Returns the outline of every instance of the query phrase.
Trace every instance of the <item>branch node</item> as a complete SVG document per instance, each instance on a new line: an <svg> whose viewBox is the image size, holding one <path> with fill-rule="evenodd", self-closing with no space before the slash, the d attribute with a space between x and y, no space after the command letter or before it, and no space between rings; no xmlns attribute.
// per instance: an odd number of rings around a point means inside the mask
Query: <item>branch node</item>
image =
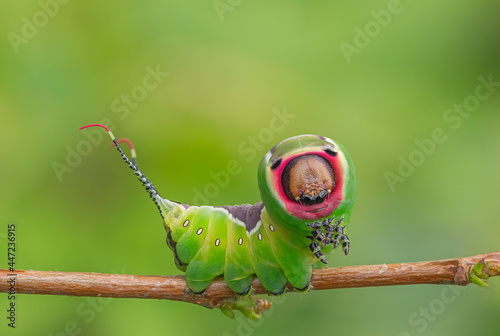
<svg viewBox="0 0 500 336"><path fill-rule="evenodd" d="M231 318L234 318L234 310L238 310L242 312L247 318L254 320L259 320L261 317L264 311L271 307L272 303L262 298L251 296L235 296L226 300L221 303L220 308L223 313Z"/></svg>

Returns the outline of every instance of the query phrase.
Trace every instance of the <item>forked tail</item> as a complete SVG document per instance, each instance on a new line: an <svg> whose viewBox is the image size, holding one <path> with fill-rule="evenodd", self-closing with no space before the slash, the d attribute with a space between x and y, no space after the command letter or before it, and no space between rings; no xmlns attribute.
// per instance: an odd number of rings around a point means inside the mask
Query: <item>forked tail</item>
<svg viewBox="0 0 500 336"><path fill-rule="evenodd" d="M123 139L117 140L109 128L103 125L99 124L91 124L84 126L80 127L79 130L81 130L90 127L96 126L104 128L110 136L113 142L123 159L134 172L147 191L159 210L163 219L167 213L173 209L173 203L170 201L162 198L159 194L154 186L144 174L138 169L136 159L136 153L134 148L132 144L129 140ZM132 161L128 158L120 147L119 142L126 142L130 146Z"/></svg>

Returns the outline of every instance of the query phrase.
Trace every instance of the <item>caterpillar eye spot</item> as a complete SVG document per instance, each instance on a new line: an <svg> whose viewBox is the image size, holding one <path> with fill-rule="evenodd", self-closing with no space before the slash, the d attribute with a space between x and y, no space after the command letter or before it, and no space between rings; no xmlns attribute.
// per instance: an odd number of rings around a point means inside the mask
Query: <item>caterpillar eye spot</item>
<svg viewBox="0 0 500 336"><path fill-rule="evenodd" d="M272 170L273 170L277 169L282 162L282 159L281 158L277 160L272 164L271 169Z"/></svg>
<svg viewBox="0 0 500 336"><path fill-rule="evenodd" d="M295 157L287 163L283 170L281 181L283 191L289 200L308 206L312 206L323 202L329 194L326 190L332 190L335 185L335 174L331 164L325 157L315 154L303 154Z"/></svg>
<svg viewBox="0 0 500 336"><path fill-rule="evenodd" d="M335 152L334 150L330 148L326 148L325 147L324 152L331 156L335 156L334 157L338 154L336 150Z"/></svg>

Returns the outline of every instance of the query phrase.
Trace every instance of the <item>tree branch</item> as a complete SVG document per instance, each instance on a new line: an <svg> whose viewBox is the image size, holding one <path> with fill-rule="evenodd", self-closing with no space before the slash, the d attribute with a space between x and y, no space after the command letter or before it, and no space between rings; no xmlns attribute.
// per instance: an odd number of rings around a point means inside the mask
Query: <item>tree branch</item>
<svg viewBox="0 0 500 336"><path fill-rule="evenodd" d="M157 276L66 272L26 271L20 270L12 271L0 269L0 292L9 293L12 289L13 282L8 282L11 278L15 277L15 293L34 294L103 297L157 299L162 299L189 302L209 308L220 308L224 301L232 298L234 294L220 277L215 279L203 295L196 295L184 292L187 286L183 276ZM500 274L500 251L468 257L433 261L393 264L353 266L317 269L313 270L311 284L315 290L344 288L422 284L452 284L465 286L472 282L485 285L483 279ZM257 278L251 283L257 294L267 293ZM271 305L264 300L257 299L257 305L261 305L260 313Z"/></svg>

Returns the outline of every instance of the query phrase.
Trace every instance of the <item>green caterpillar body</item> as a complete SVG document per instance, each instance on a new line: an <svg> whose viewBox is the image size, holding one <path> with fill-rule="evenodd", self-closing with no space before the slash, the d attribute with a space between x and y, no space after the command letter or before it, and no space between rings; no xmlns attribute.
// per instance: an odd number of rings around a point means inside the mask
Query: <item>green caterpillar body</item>
<svg viewBox="0 0 500 336"><path fill-rule="evenodd" d="M112 133L108 130L112 139L125 160L135 172L160 210L167 235L167 243L174 254L176 266L186 273L186 281L189 289L195 293L203 293L215 277L223 275L226 283L235 293L244 294L249 293L254 276L258 277L263 287L271 293L279 294L284 291L287 281L298 290L307 290L310 286L312 270L327 263L324 255L340 244L346 255L349 251L349 240L340 224L348 223L355 200L355 181L352 161L342 146L327 138L315 135L301 135L284 140L271 149L259 163L258 178L262 201L254 205L218 206L189 206L160 197L155 188L136 166L134 157L132 163L122 151Z"/></svg>
<svg viewBox="0 0 500 336"><path fill-rule="evenodd" d="M224 278L229 287L237 293L246 293L256 273L265 288L271 292L280 292L285 285L287 278L278 260L279 256L274 253L275 248L286 247L286 243L277 230L272 224L261 202L252 206L229 207L191 206L186 208L181 204L174 205L174 209L165 218L164 222L167 233L167 243L174 252L176 264L179 269L186 272L186 280L190 289L197 293L203 292L216 276L224 274ZM254 211L258 217L258 221L244 222L233 215L235 210ZM308 281L304 282L305 287Z"/></svg>

